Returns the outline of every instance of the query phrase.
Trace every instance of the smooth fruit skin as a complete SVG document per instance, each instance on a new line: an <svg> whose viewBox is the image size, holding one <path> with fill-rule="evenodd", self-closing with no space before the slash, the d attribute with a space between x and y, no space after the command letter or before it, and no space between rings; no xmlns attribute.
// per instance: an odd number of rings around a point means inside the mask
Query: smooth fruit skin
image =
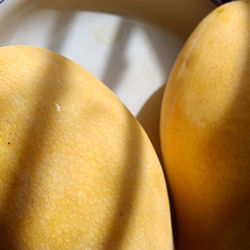
<svg viewBox="0 0 250 250"><path fill-rule="evenodd" d="M173 249L171 222L167 190L162 168L150 142L141 126L112 92L103 84L80 66L54 52L29 46L0 47L0 219L0 249L22 250L67 249Z"/></svg>
<svg viewBox="0 0 250 250"><path fill-rule="evenodd" d="M176 241L178 250L250 250L250 244L250 5L249 1L236 1L222 6L214 11L205 18L196 29L186 43L175 64L164 94L162 106L160 128L162 152L176 216Z"/></svg>

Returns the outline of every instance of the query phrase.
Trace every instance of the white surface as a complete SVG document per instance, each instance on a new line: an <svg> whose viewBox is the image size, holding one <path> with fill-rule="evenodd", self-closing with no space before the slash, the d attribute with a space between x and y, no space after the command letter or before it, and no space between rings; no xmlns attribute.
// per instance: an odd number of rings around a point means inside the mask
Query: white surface
<svg viewBox="0 0 250 250"><path fill-rule="evenodd" d="M57 52L71 59L85 68L111 88L133 114L136 116L140 110L153 93L165 83L178 52L183 43L173 35L165 31L132 20L126 19L113 15L84 12L60 12L52 10L38 9L32 4L25 5L18 7L24 1L20 0L7 0L0 5L0 46L13 45L31 45L46 48Z"/></svg>

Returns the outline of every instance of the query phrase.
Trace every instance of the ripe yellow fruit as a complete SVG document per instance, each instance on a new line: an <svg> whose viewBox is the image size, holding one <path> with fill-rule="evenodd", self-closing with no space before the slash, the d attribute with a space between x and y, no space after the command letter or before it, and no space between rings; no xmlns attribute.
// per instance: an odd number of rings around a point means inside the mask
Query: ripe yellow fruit
<svg viewBox="0 0 250 250"><path fill-rule="evenodd" d="M71 61L53 52L33 47L14 46L0 48L0 219L0 249L160 249L173 249L170 213L166 185L160 163L147 136L137 121L111 91L84 69Z"/></svg>
<svg viewBox="0 0 250 250"><path fill-rule="evenodd" d="M177 225L177 250L250 250L250 244L250 105L250 1L236 1L222 6L214 11L203 20L188 40L181 52L172 71L163 99L160 126L162 151L175 209Z"/></svg>

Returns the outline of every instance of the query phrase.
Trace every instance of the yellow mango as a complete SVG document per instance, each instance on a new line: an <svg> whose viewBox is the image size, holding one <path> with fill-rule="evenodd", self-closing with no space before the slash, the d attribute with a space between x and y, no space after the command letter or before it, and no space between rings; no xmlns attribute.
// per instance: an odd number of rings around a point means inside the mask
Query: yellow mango
<svg viewBox="0 0 250 250"><path fill-rule="evenodd" d="M0 245L0 249L23 249L27 250L54 249L173 249L173 245L170 212L166 184L161 166L150 142L141 126L114 94L103 84L80 66L57 54L44 49L26 46L0 47Z"/></svg>
<svg viewBox="0 0 250 250"><path fill-rule="evenodd" d="M179 55L170 76L163 98L160 123L161 143L166 172L176 216L176 241L178 250L250 250L250 94L250 1L236 1L221 6L208 15L198 26L188 40Z"/></svg>

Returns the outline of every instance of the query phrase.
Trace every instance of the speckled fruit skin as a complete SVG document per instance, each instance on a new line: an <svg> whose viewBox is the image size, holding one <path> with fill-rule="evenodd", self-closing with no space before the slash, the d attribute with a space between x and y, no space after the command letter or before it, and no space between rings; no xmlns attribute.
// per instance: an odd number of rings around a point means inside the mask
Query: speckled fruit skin
<svg viewBox="0 0 250 250"><path fill-rule="evenodd" d="M0 249L42 250L47 249L165 249L172 250L173 246L169 203L165 180L159 161L148 138L140 125L113 93L108 88L80 66L53 52L33 47L15 46L0 48L0 219Z"/></svg>
<svg viewBox="0 0 250 250"><path fill-rule="evenodd" d="M177 250L250 250L250 244L250 5L249 1L237 1L221 6L206 17L199 25L188 40L177 59L164 94L162 106L160 128L162 152L176 216L176 236Z"/></svg>

